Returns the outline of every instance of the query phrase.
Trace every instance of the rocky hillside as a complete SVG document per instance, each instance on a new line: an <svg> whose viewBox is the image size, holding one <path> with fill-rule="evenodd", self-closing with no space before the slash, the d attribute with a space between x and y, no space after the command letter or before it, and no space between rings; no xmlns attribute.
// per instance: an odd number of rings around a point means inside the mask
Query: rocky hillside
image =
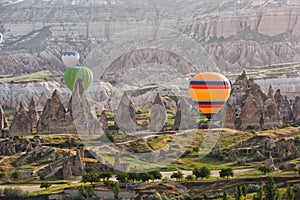
<svg viewBox="0 0 300 200"><path fill-rule="evenodd" d="M115 42L121 38L126 40L138 29L144 29L138 34L147 32L156 40L157 30L169 29L183 33L202 45L215 65L219 66L223 72L239 72L244 68L281 63L296 62L300 60L299 45L300 25L298 17L299 9L297 1L288 0L274 1L252 0L235 1L227 0L209 1L205 0L201 1L191 0L187 2L166 0L162 1L127 1L123 0L115 1L37 1L32 0L24 1L4 1L0 2L1 7L0 18L0 31L4 33L5 40L1 47L2 51L1 55L0 74L19 74L38 71L44 69L65 71L60 59L62 51L72 49L79 51L83 59L92 52L92 55L96 46L106 40ZM90 57L83 63L94 64L96 60ZM147 36L148 41L143 46L152 47ZM202 65L204 62L196 63L191 64ZM110 63L101 67L108 67ZM117 46L112 42L113 47Z"/></svg>

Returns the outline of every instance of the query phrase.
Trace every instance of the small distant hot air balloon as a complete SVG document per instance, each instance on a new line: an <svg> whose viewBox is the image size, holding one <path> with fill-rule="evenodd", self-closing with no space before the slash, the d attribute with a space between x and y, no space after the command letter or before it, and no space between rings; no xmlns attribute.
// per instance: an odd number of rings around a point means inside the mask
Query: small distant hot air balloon
<svg viewBox="0 0 300 200"><path fill-rule="evenodd" d="M3 35L0 31L0 45L2 43L3 39Z"/></svg>
<svg viewBox="0 0 300 200"><path fill-rule="evenodd" d="M195 102L202 113L205 114L208 119L211 119L213 115L217 113L223 106L226 102L230 95L231 90L231 86L229 80L224 76L218 73L212 73L208 72L206 73L202 73L197 75L191 80L190 85L190 93L191 97Z"/></svg>
<svg viewBox="0 0 300 200"><path fill-rule="evenodd" d="M82 80L83 88L86 91L91 84L93 80L93 74L91 70L89 68L85 67L71 67L65 72L64 77L65 82L68 88L73 92L74 90L74 86L77 80L81 79Z"/></svg>
<svg viewBox="0 0 300 200"><path fill-rule="evenodd" d="M75 51L66 51L68 52L64 52L62 55L62 60L66 67L73 67L77 65L79 61L80 57L79 53Z"/></svg>

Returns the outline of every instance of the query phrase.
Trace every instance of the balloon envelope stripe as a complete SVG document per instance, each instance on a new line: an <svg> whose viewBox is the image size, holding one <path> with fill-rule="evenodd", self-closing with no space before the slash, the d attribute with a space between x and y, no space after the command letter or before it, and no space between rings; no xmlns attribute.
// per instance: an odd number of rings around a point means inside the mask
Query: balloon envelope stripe
<svg viewBox="0 0 300 200"><path fill-rule="evenodd" d="M224 105L198 105L198 108L202 109L203 108L220 108Z"/></svg>
<svg viewBox="0 0 300 200"><path fill-rule="evenodd" d="M190 83L190 85L231 85L226 81L202 81L192 80Z"/></svg>
<svg viewBox="0 0 300 200"><path fill-rule="evenodd" d="M203 105L222 105L227 102L225 101L195 101L196 104Z"/></svg>
<svg viewBox="0 0 300 200"><path fill-rule="evenodd" d="M228 85L190 85L190 89L230 89L230 86Z"/></svg>

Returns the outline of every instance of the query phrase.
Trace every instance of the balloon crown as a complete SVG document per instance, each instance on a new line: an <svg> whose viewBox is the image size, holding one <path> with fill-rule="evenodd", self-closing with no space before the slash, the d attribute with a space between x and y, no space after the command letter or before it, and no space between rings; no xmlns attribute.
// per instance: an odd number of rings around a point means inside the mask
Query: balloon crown
<svg viewBox="0 0 300 200"><path fill-rule="evenodd" d="M75 52L67 51L69 52L65 52L64 51L63 56L77 56L78 54L79 53Z"/></svg>

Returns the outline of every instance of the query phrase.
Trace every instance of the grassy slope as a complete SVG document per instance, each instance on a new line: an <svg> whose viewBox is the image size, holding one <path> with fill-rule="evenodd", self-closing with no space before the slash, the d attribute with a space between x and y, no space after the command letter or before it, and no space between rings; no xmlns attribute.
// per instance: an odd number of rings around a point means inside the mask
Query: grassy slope
<svg viewBox="0 0 300 200"><path fill-rule="evenodd" d="M0 83L8 83L12 82L17 83L25 83L36 82L40 82L50 80L56 76L54 74L47 70L44 71L36 72L37 73L28 74L16 77L12 77L0 78Z"/></svg>

